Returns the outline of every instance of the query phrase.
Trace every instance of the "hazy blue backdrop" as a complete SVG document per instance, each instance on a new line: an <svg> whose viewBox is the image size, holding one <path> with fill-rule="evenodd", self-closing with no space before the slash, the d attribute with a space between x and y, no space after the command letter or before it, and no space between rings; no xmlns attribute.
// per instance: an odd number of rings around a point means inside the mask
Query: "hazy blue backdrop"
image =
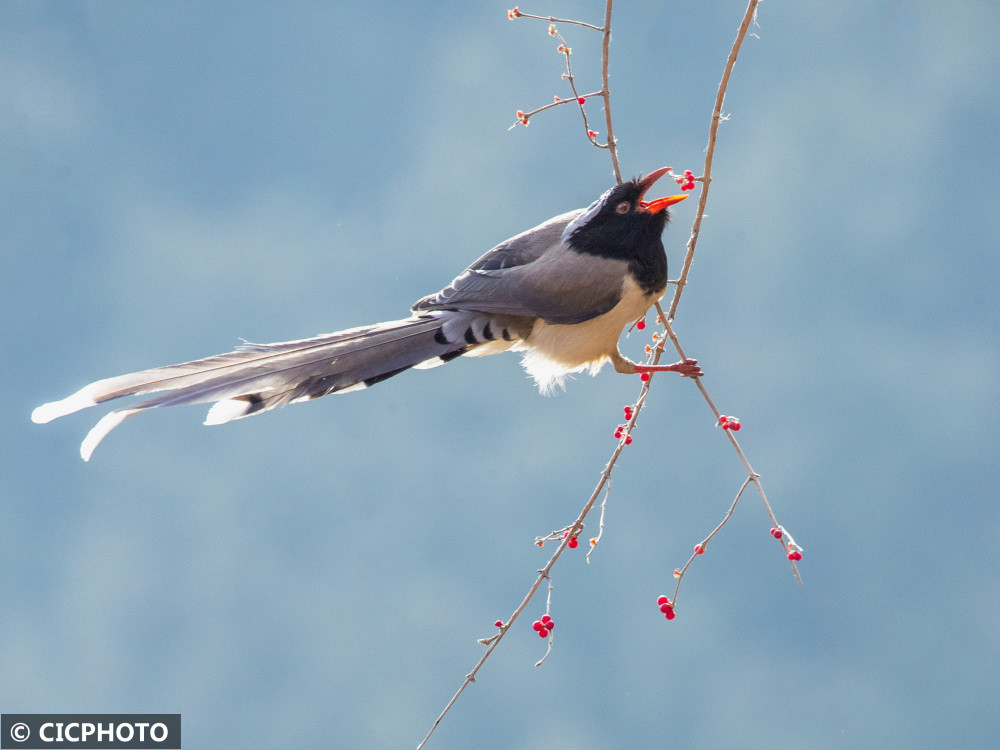
<svg viewBox="0 0 1000 750"><path fill-rule="evenodd" d="M7 2L0 5L0 334L4 354L0 489L0 709L4 712L182 712L185 748L414 747L483 651L477 642L518 604L550 550L533 547L534 536L573 521L614 447L613 430L640 383L607 370L548 399L536 393L513 354L402 375L365 393L329 398L219 427L203 428L204 407L146 413L115 430L85 465L76 450L103 408L38 427L29 411L102 377L227 351L240 339L280 341L403 316L416 298L438 289L489 246L556 214L588 203L612 183L608 154L589 147L569 106L507 132L515 114L567 94L560 57L543 21L507 21L503 3L131 3ZM676 327L722 411L742 418L740 438L780 518L806 550L797 587L752 495L684 580L676 621L665 622L654 605L696 542L720 520L745 474L691 382L661 377L614 477L604 541L588 566L580 549L559 561L554 581L555 652L536 670L544 644L529 628L545 607L539 597L443 723L430 748L995 747L1000 731L998 308L1000 6L991 2L766 2L741 54L726 103L707 218ZM715 89L744 7L742 1L617 4L613 27L613 104L624 172L632 175L666 165L700 172ZM582 90L599 89L599 34L564 26ZM549 0L522 9L601 23L602 3ZM696 206L679 204L664 238L675 275ZM637 357L648 337L633 335L622 347Z"/></svg>

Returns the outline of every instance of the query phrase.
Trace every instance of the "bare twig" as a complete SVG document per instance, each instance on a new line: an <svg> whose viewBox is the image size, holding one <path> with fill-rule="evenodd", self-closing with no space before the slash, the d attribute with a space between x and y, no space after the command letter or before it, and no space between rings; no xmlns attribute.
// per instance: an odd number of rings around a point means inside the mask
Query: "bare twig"
<svg viewBox="0 0 1000 750"><path fill-rule="evenodd" d="M507 14L512 18L523 17L547 21L551 23L564 23L582 26L598 31L605 31L602 28L580 21L535 15L522 12L516 7Z"/></svg>
<svg viewBox="0 0 1000 750"><path fill-rule="evenodd" d="M616 182L621 185L622 179L618 158L616 142L614 136L610 100L609 74L611 17L613 0L606 0L605 22L602 31L603 35L602 44L602 96L604 100L607 135L607 146L609 150L613 166Z"/></svg>
<svg viewBox="0 0 1000 750"><path fill-rule="evenodd" d="M673 320L689 273L706 206L711 179L711 172L719 124L722 119L722 108L729 80L748 28L755 18L758 0L750 0L736 38L731 49L717 93L711 121L703 174L700 180L702 184L698 207L681 272L677 280L674 294L668 314L663 320L668 322Z"/></svg>
<svg viewBox="0 0 1000 750"><path fill-rule="evenodd" d="M591 555L603 536L605 523L605 515L607 503L610 493L611 483L610 478L606 484L604 498L601 503L598 530L598 534L589 540L589 549L586 556L586 560L589 565Z"/></svg>
<svg viewBox="0 0 1000 750"><path fill-rule="evenodd" d="M613 128L610 104L609 72L610 50L610 23L613 0L606 0L605 23L602 28L582 22L530 14L521 12L516 6L508 12L508 18L513 19L523 17L550 21L549 34L558 37L561 43L558 49L565 55L566 72L563 76L569 83L575 99L564 99L557 96L554 102L537 108L528 112L517 111L517 121L507 129L513 130L518 124L527 125L531 117L547 109L574 101L578 102L586 137L593 146L610 151L616 183L621 184L622 180ZM562 35L555 27L555 22L575 24L602 32L602 90L581 96L577 90L571 63L571 49ZM591 129L584 104L588 98L599 96L603 99L607 132L607 142L603 144L597 140L597 133Z"/></svg>
<svg viewBox="0 0 1000 750"><path fill-rule="evenodd" d="M539 107L531 111L522 113L522 117L507 129L510 130L516 128L519 124L523 124L524 120L529 119L536 114L545 110L562 105L576 103L578 103L580 97L587 99L601 95L603 93L599 91L581 95L577 95L575 88L573 86L574 98L556 98L553 102ZM606 148L592 139L593 144L601 148ZM585 114L584 117L584 126L587 127L587 122Z"/></svg>
<svg viewBox="0 0 1000 750"><path fill-rule="evenodd" d="M679 590L681 580L689 567L699 554L698 549L704 552L708 542L716 535L732 516L743 492L751 482L751 478L749 476L743 483L740 488L728 511L722 520L704 540L696 546L695 551L684 566L674 574L677 579L677 581L672 602L676 606L677 597Z"/></svg>
<svg viewBox="0 0 1000 750"><path fill-rule="evenodd" d="M740 491L740 495L750 481L756 488L772 524L772 528L780 528L760 481L760 475L755 472L737 440L732 430L724 430L747 472L748 477ZM666 332L678 353L684 358L685 354L658 301L656 308L665 327ZM721 415L719 411L700 378L695 378L695 383L718 422ZM794 560L789 560L792 570L797 582L802 586L802 580ZM783 537L781 543L786 552L789 552L789 547ZM655 348L660 349L663 341Z"/></svg>

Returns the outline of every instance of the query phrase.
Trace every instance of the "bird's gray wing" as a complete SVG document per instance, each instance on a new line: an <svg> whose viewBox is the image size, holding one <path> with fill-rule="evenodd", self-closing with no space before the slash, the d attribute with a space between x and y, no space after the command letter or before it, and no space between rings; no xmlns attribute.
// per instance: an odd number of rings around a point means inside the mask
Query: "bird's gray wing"
<svg viewBox="0 0 1000 750"><path fill-rule="evenodd" d="M562 242L563 229L579 214L578 210L554 218L491 249L442 290L418 301L412 308L418 312L434 310L467 310L485 313L541 318L551 323L566 324L580 323L608 312L620 301L627 267L626 262L577 253Z"/></svg>

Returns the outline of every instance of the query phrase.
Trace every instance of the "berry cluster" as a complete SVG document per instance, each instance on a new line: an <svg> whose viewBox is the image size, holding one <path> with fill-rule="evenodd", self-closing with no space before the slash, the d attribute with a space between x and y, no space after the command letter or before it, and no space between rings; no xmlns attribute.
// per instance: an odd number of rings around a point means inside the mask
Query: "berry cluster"
<svg viewBox="0 0 1000 750"><path fill-rule="evenodd" d="M718 426L720 426L725 430L739 431L741 429L741 425L739 421L736 417L720 415L718 422Z"/></svg>
<svg viewBox="0 0 1000 750"><path fill-rule="evenodd" d="M540 620L534 622L532 626L535 631L537 632L540 637L547 637L554 628L554 622L549 615L543 615Z"/></svg>
<svg viewBox="0 0 1000 750"><path fill-rule="evenodd" d="M674 179L680 185L682 190L685 191L694 189L694 178L693 174L689 169L683 173L683 175Z"/></svg>
<svg viewBox="0 0 1000 750"><path fill-rule="evenodd" d="M615 439L621 440L624 435L624 439L625 445L629 445L632 443L632 439L631 435L625 435L623 431L627 425L618 425L616 430L614 434ZM626 418L631 418L628 414Z"/></svg>
<svg viewBox="0 0 1000 750"><path fill-rule="evenodd" d="M676 616L673 608L673 604L669 598L665 596L660 596L657 600L660 610L665 616L666 620L672 620Z"/></svg>
<svg viewBox="0 0 1000 750"><path fill-rule="evenodd" d="M574 536L570 538L567 544L568 548L575 549L579 544L578 540L578 536ZM564 533L563 538L569 535L569 531Z"/></svg>
<svg viewBox="0 0 1000 750"><path fill-rule="evenodd" d="M789 551L787 556L790 561L796 562L802 560L802 555L800 551L793 541L789 541ZM770 531L771 536L777 540L781 540L785 534L783 530L780 526L771 528Z"/></svg>

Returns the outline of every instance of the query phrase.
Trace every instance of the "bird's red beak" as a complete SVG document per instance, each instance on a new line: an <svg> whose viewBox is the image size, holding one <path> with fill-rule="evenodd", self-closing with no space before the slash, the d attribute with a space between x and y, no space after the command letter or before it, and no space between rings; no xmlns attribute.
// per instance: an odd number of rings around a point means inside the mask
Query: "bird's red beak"
<svg viewBox="0 0 1000 750"><path fill-rule="evenodd" d="M642 198L648 189L662 176L670 171L671 167L664 167L654 171L639 181L639 185L641 189L639 201L640 205L643 209L652 213L657 213L689 197L687 194L682 194L665 197L648 202L643 201Z"/></svg>

